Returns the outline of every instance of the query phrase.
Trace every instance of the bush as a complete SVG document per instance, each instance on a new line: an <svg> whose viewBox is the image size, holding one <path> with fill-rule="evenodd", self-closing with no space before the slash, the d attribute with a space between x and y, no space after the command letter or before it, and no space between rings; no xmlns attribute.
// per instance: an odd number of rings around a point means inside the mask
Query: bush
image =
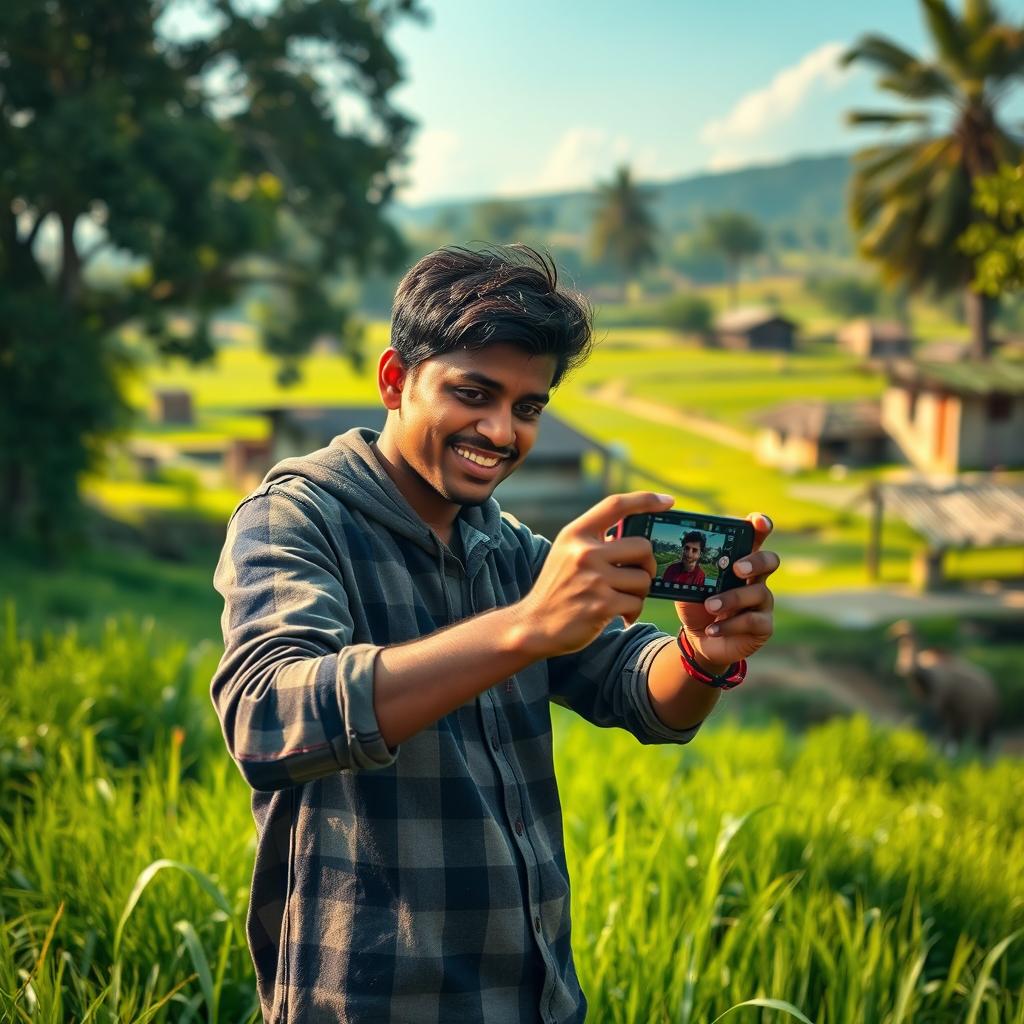
<svg viewBox="0 0 1024 1024"><path fill-rule="evenodd" d="M713 310L711 304L700 295L689 293L680 293L665 302L660 308L660 317L663 325L677 331L705 336L711 332L713 321Z"/></svg>

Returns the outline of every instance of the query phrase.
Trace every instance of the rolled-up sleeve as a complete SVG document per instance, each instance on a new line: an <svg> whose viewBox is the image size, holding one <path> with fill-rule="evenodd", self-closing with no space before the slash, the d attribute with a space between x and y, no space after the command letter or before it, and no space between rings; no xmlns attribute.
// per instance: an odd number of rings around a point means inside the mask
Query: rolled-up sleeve
<svg viewBox="0 0 1024 1024"><path fill-rule="evenodd" d="M548 663L549 685L553 702L569 708L594 724L603 727L617 726L627 730L642 743L687 743L695 736L702 722L681 731L669 728L658 717L651 702L648 686L648 675L656 657L664 647L675 642L675 638L660 631L652 624L636 623L625 629L621 618L616 618L587 646L579 651L551 659Z"/></svg>
<svg viewBox="0 0 1024 1024"><path fill-rule="evenodd" d="M630 732L642 743L687 743L695 736L702 722L681 731L670 728L659 719L652 704L648 687L649 672L658 653L675 639L652 624L636 623L627 628L618 616L590 644L578 651L547 660L551 702L571 709L593 724L603 727L620 727ZM516 531L524 548L532 576L536 580L551 548L551 541L519 523Z"/></svg>
<svg viewBox="0 0 1024 1024"><path fill-rule="evenodd" d="M382 647L368 643L352 643L353 624L335 556L316 511L272 489L252 497L237 508L229 521L225 543L214 576L214 587L225 601L221 621L225 649L211 684L211 695L230 754L255 790L279 790L342 770L383 768L395 762L399 748L389 748L380 733L372 699L375 658Z"/></svg>

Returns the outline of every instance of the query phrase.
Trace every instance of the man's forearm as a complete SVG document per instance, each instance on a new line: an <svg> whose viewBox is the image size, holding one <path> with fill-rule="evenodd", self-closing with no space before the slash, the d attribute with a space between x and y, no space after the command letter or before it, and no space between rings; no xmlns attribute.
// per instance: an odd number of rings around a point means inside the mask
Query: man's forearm
<svg viewBox="0 0 1024 1024"><path fill-rule="evenodd" d="M648 673L648 690L653 708L663 724L672 729L682 730L698 724L704 720L718 702L721 690L704 684L688 675L682 665L678 645L668 644L658 653ZM711 674L717 674L725 670L728 666L711 664L698 659L701 668Z"/></svg>
<svg viewBox="0 0 1024 1024"><path fill-rule="evenodd" d="M393 748L492 686L544 656L531 641L531 635L515 604L480 614L418 640L382 648L374 664L374 708L382 737Z"/></svg>

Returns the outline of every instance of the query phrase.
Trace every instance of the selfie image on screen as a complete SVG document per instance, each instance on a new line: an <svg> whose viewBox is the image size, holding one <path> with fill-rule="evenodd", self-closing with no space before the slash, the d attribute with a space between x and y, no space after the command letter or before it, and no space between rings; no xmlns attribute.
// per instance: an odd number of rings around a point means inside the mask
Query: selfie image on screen
<svg viewBox="0 0 1024 1024"><path fill-rule="evenodd" d="M655 516L651 528L650 538L657 565L654 587L664 591L677 591L682 595L710 595L718 591L721 573L732 563L731 551L736 537L730 530L716 523L703 522L698 518L688 521L667 521Z"/></svg>

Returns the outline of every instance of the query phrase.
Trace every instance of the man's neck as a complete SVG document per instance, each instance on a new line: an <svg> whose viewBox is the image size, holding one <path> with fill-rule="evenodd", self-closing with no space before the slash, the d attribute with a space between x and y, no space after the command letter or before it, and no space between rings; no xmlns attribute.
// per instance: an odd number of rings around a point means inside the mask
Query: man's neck
<svg viewBox="0 0 1024 1024"><path fill-rule="evenodd" d="M371 442L370 447L381 467L420 518L433 530L445 545L450 545L454 524L461 508L448 502L439 502L437 494L425 488L422 480L407 467L399 454L393 451L383 433L376 441Z"/></svg>

